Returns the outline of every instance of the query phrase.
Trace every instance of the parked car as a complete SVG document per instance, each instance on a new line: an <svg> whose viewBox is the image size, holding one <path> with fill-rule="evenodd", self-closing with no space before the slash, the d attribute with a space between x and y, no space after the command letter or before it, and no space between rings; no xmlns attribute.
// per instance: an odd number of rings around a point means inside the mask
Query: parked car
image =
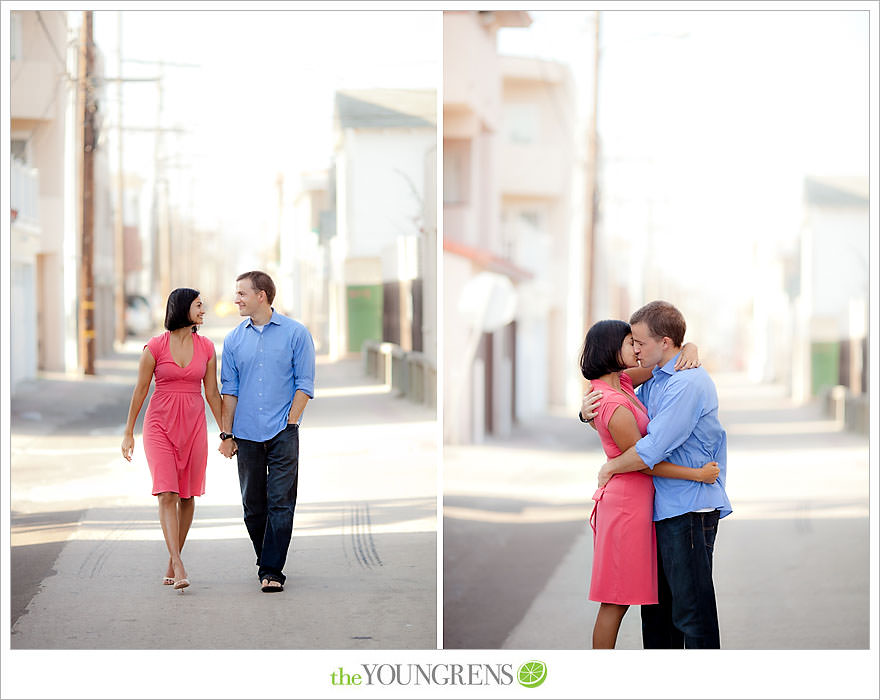
<svg viewBox="0 0 880 700"><path fill-rule="evenodd" d="M143 295L128 295L126 298L126 311L125 315L126 331L127 335L132 336L149 336L153 329L152 311L148 301Z"/></svg>

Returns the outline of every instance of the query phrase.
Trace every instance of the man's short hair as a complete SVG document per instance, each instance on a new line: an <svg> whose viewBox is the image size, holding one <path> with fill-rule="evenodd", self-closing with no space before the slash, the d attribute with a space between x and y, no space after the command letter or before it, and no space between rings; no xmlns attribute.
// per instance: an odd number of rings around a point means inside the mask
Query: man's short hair
<svg viewBox="0 0 880 700"><path fill-rule="evenodd" d="M194 328L197 324L190 319L190 309L193 302L200 294L200 291L190 288L177 288L170 293L166 305L165 328L170 331L189 326Z"/></svg>
<svg viewBox="0 0 880 700"><path fill-rule="evenodd" d="M679 347L683 344L686 327L685 319L679 310L670 303L663 301L654 301L645 305L632 314L629 324L645 323L653 337L658 338L667 337L671 339L675 347Z"/></svg>
<svg viewBox="0 0 880 700"><path fill-rule="evenodd" d="M256 292L263 291L266 293L267 300L270 305L272 304L275 296L276 290L274 283L270 276L264 272L260 271L250 271L237 276L236 281L240 281L244 279L249 279Z"/></svg>
<svg viewBox="0 0 880 700"><path fill-rule="evenodd" d="M581 371L584 378L590 380L597 379L609 373L621 371L627 368L622 362L621 350L624 339L632 332L628 323L618 320L604 320L596 323L590 328L586 336L580 359Z"/></svg>

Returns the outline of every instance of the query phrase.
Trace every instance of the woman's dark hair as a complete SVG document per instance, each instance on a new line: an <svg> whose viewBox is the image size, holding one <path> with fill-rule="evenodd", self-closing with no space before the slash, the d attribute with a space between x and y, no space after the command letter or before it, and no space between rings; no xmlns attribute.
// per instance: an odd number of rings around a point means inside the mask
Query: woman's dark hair
<svg viewBox="0 0 880 700"><path fill-rule="evenodd" d="M166 313L164 325L167 330L172 331L192 325L194 332L196 324L190 318L190 309L193 302L200 294L198 290L187 288L177 288L171 292L168 298L166 306Z"/></svg>
<svg viewBox="0 0 880 700"><path fill-rule="evenodd" d="M581 369L583 377L589 380L596 379L608 373L621 371L626 368L623 364L620 352L622 344L626 336L631 333L631 328L628 323L618 320L604 320L596 323L590 328L586 336L580 360Z"/></svg>

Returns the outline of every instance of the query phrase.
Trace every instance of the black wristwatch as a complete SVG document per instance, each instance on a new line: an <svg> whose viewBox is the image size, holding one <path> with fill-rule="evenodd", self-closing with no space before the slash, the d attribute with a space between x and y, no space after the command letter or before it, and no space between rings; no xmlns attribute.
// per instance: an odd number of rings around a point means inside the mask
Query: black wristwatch
<svg viewBox="0 0 880 700"><path fill-rule="evenodd" d="M578 416L581 422L586 423L592 423L594 419L593 418L589 419L585 419L582 415L580 409L578 412Z"/></svg>
<svg viewBox="0 0 880 700"><path fill-rule="evenodd" d="M225 440L234 438L234 435L230 433L220 432L220 438L221 440Z"/></svg>

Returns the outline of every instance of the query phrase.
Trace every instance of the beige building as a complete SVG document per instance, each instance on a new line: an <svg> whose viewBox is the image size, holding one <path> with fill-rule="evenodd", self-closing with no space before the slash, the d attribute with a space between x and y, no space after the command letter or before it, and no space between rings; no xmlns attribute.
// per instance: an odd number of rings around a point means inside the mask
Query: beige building
<svg viewBox="0 0 880 700"><path fill-rule="evenodd" d="M577 201L571 193L577 165L572 77L560 63L497 55L496 34L503 27L529 27L529 13L517 11L444 13L444 322L445 378L444 437L447 442L480 442L487 434L506 436L517 421L570 403L581 327L582 278L574 279L569 268L582 234L575 229Z"/></svg>
<svg viewBox="0 0 880 700"><path fill-rule="evenodd" d="M71 13L59 11L14 11L10 13L11 242L12 303L11 308L11 385L36 376L37 371L76 371L82 364L78 345L79 279L81 255L81 210L79 194L82 142L76 123L79 28L67 26ZM113 213L107 157L100 135L102 119L99 111L96 121L99 135L94 160L94 249L93 253L95 354L99 356L112 349L117 320L114 302L115 273L113 231ZM103 74L100 50L95 46L95 75ZM103 100L101 81L97 82L99 110Z"/></svg>
<svg viewBox="0 0 880 700"><path fill-rule="evenodd" d="M11 11L10 16L10 62L11 170L10 174L11 234L11 388L24 379L33 378L38 370L62 371L76 367L75 325L68 321L75 319L76 309L64 292L76 286L75 267L76 253L65 216L70 216L66 179L75 172L64 142L75 92L68 63L68 36L67 13L59 11Z"/></svg>

